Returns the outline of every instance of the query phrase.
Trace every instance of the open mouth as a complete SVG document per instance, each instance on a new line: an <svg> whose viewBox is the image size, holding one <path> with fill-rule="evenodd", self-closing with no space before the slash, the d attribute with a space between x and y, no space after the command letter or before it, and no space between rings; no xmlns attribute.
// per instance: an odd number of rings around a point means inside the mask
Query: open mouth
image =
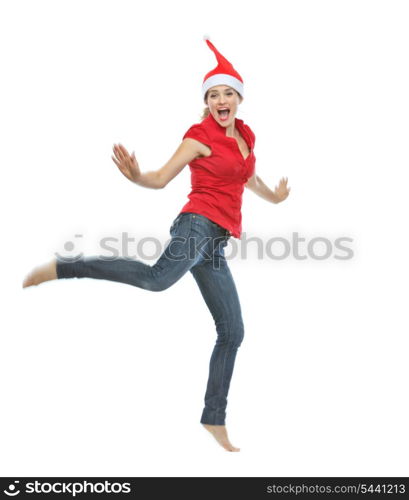
<svg viewBox="0 0 409 500"><path fill-rule="evenodd" d="M224 121L228 119L230 111L229 109L221 109L217 111L221 121Z"/></svg>

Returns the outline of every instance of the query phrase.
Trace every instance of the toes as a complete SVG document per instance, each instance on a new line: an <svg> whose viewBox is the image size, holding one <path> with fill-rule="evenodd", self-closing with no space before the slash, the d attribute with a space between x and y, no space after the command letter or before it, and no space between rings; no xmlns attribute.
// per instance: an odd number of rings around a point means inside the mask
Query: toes
<svg viewBox="0 0 409 500"><path fill-rule="evenodd" d="M26 277L23 282L23 288L28 287L34 285L34 281L31 275L30 275Z"/></svg>
<svg viewBox="0 0 409 500"><path fill-rule="evenodd" d="M228 451L232 452L236 452L240 451L240 448L237 448L232 445L229 443L221 443L224 448Z"/></svg>
<svg viewBox="0 0 409 500"><path fill-rule="evenodd" d="M240 451L240 448L235 447L229 442L223 444L223 447L229 451L234 452Z"/></svg>

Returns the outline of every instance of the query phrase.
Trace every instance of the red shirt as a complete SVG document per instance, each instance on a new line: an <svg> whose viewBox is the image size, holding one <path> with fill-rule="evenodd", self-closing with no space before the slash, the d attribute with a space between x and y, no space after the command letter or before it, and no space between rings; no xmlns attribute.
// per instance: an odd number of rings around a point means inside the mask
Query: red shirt
<svg viewBox="0 0 409 500"><path fill-rule="evenodd" d="M226 136L226 128L221 126L210 113L202 122L192 125L182 138L193 138L208 146L212 151L211 156L196 158L190 164L192 190L188 196L189 200L183 207L180 213L185 212L193 212L205 216L229 231L233 237L240 238L242 230L242 219L241 210L244 185L253 174L255 170L255 157L254 153L255 135L248 125L244 124L243 120L235 118L235 125L249 147L250 153L245 160L235 138Z"/></svg>

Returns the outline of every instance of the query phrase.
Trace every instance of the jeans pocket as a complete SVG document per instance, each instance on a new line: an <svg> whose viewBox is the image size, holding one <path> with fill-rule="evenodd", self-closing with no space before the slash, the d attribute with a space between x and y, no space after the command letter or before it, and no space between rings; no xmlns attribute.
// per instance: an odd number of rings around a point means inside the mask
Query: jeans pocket
<svg viewBox="0 0 409 500"><path fill-rule="evenodd" d="M195 214L196 220L196 224L209 227L214 229L217 233L219 235L223 235L230 234L231 233L219 224L213 221L207 217L200 214Z"/></svg>

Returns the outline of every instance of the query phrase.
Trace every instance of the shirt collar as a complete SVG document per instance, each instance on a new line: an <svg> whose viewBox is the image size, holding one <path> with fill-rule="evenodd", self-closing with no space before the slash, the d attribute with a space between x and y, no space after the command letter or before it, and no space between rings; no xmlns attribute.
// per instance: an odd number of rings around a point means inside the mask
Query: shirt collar
<svg viewBox="0 0 409 500"><path fill-rule="evenodd" d="M209 111L209 115L204 119L204 123L209 127L215 132L224 137L226 137L226 128L220 125ZM246 141L251 152L253 144L252 143L251 139L244 125L244 121L236 117L235 120L235 126Z"/></svg>

